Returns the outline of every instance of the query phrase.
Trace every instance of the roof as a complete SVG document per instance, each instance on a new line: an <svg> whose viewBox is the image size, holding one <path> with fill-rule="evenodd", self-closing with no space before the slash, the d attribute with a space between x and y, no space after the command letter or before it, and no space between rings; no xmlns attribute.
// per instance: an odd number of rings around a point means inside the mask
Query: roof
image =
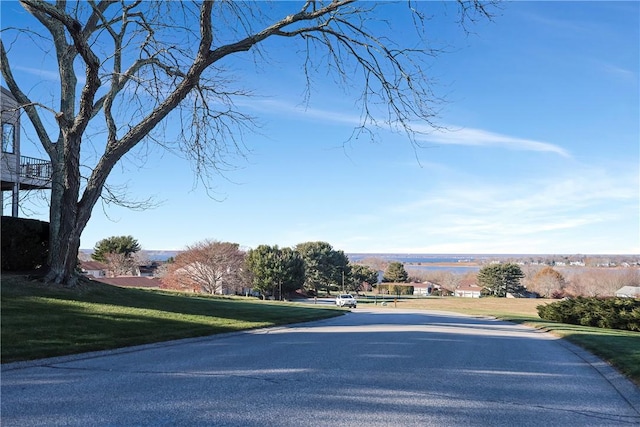
<svg viewBox="0 0 640 427"><path fill-rule="evenodd" d="M477 292L481 292L482 290L482 288L478 286L474 285L470 285L468 286L460 286L455 289L455 291L460 291Z"/></svg>
<svg viewBox="0 0 640 427"><path fill-rule="evenodd" d="M9 99L10 101L11 99L12 103L17 104L17 102L11 91L3 86L0 86L0 93L2 94L2 98L5 100Z"/></svg>
<svg viewBox="0 0 640 427"><path fill-rule="evenodd" d="M108 268L106 265L100 262L96 261L82 261L79 266L83 269L88 271L89 270L107 270Z"/></svg>
<svg viewBox="0 0 640 427"><path fill-rule="evenodd" d="M420 289L424 289L436 286L438 285L428 282L423 282L421 283L412 283L412 286L414 286L414 288Z"/></svg>
<svg viewBox="0 0 640 427"><path fill-rule="evenodd" d="M615 294L618 295L622 295L640 297L640 286L625 286L617 290Z"/></svg>
<svg viewBox="0 0 640 427"><path fill-rule="evenodd" d="M106 278L92 279L103 283L116 286L125 287L155 288L161 287L162 283L161 279L157 278L150 277L132 276L122 276L120 277Z"/></svg>

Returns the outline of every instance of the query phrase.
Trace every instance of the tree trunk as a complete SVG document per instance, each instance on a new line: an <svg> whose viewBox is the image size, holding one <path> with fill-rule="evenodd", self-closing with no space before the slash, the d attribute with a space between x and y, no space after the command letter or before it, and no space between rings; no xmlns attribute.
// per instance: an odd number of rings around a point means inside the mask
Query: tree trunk
<svg viewBox="0 0 640 427"><path fill-rule="evenodd" d="M52 283L74 286L77 280L76 271L81 232L84 227L79 227L77 223L77 202L71 203L65 203L65 199L69 199L68 194L66 198L64 194L70 191L52 191L52 198L50 218L49 266L46 281Z"/></svg>
<svg viewBox="0 0 640 427"><path fill-rule="evenodd" d="M80 140L67 137L58 141L56 149L56 157L52 158L52 183L51 196L48 271L44 281L50 283L61 284L72 287L76 285L79 277L76 271L81 234L87 223L97 198L93 199L91 203L79 203L80 184L79 163L79 150Z"/></svg>
<svg viewBox="0 0 640 427"><path fill-rule="evenodd" d="M50 283L61 284L72 287L77 283L78 276L76 272L78 253L80 245L80 233L77 227L69 226L64 223L56 224L59 228L59 238L55 240L51 240L49 246L50 255L48 272L45 280Z"/></svg>

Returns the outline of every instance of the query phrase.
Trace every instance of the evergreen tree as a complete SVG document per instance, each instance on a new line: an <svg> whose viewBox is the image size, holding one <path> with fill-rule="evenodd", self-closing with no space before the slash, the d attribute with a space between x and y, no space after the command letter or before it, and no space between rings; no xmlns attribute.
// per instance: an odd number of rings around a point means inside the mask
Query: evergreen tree
<svg viewBox="0 0 640 427"><path fill-rule="evenodd" d="M135 253L141 250L141 248L137 240L131 236L114 236L103 239L96 243L94 250L91 256L94 260L102 262L108 262L108 255L111 254L121 255L126 258L130 258Z"/></svg>
<svg viewBox="0 0 640 427"><path fill-rule="evenodd" d="M350 266L350 272L349 279L347 282L347 291L356 291L360 290L363 284L367 283L370 285L375 285L377 282L377 272L368 266L360 264L355 264Z"/></svg>
<svg viewBox="0 0 640 427"><path fill-rule="evenodd" d="M299 253L290 248L285 248L281 249L276 246L261 245L256 248L249 251L246 257L246 265L252 276L252 287L264 296L269 295L278 295L279 299L284 294L292 292L302 287L304 282L305 275L304 262Z"/></svg>
<svg viewBox="0 0 640 427"><path fill-rule="evenodd" d="M319 241L317 242L306 242L297 245L295 249L301 256L304 261L305 269L305 287L312 290L317 293L319 289L324 289L329 293L331 285L342 286L343 279L348 277L349 273L349 263L348 258L343 251L335 250L329 243Z"/></svg>
<svg viewBox="0 0 640 427"><path fill-rule="evenodd" d="M384 282L405 283L408 279L408 274L404 267L403 263L397 262L391 262L387 268L384 274L383 279Z"/></svg>
<svg viewBox="0 0 640 427"><path fill-rule="evenodd" d="M483 287L487 294L499 297L506 297L507 293L516 294L520 293L525 290L519 281L524 275L519 265L512 263L507 263L503 264L493 264L483 267L478 273L477 279L479 286Z"/></svg>

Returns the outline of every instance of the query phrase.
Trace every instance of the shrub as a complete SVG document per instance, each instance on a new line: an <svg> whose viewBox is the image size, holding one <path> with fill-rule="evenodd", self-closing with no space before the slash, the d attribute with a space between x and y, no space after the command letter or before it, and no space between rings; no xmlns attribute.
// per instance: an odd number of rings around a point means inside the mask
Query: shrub
<svg viewBox="0 0 640 427"><path fill-rule="evenodd" d="M2 271L23 271L34 270L46 265L48 253L49 229L49 223L31 219L19 218L3 216L1 224L1 265Z"/></svg>
<svg viewBox="0 0 640 427"><path fill-rule="evenodd" d="M537 306L538 314L542 319L564 323L612 329L618 329L636 331L640 331L640 299L624 298L612 298L579 297L572 299L566 299L546 305Z"/></svg>
<svg viewBox="0 0 640 427"><path fill-rule="evenodd" d="M563 289L557 289L559 290L554 290L551 295L551 298L554 299L560 299L564 298L568 296L565 290Z"/></svg>

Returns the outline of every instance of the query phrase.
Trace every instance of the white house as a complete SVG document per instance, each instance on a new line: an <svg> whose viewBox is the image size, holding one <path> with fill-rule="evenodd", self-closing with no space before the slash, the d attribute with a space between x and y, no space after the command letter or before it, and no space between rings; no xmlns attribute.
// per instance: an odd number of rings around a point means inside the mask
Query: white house
<svg viewBox="0 0 640 427"><path fill-rule="evenodd" d="M430 296L433 290L441 288L440 286L434 283L426 281L421 283L414 283L412 284L414 288L413 295L422 296Z"/></svg>
<svg viewBox="0 0 640 427"><path fill-rule="evenodd" d="M482 288L478 286L471 285L467 286L461 286L455 289L454 293L456 297L477 298L481 298L481 292Z"/></svg>
<svg viewBox="0 0 640 427"><path fill-rule="evenodd" d="M102 278L106 277L107 266L100 262L96 261L84 261L80 263L80 268L83 274L89 276L96 278Z"/></svg>
<svg viewBox="0 0 640 427"><path fill-rule="evenodd" d="M617 297L634 298L640 298L640 286L624 286L615 292L615 296Z"/></svg>

